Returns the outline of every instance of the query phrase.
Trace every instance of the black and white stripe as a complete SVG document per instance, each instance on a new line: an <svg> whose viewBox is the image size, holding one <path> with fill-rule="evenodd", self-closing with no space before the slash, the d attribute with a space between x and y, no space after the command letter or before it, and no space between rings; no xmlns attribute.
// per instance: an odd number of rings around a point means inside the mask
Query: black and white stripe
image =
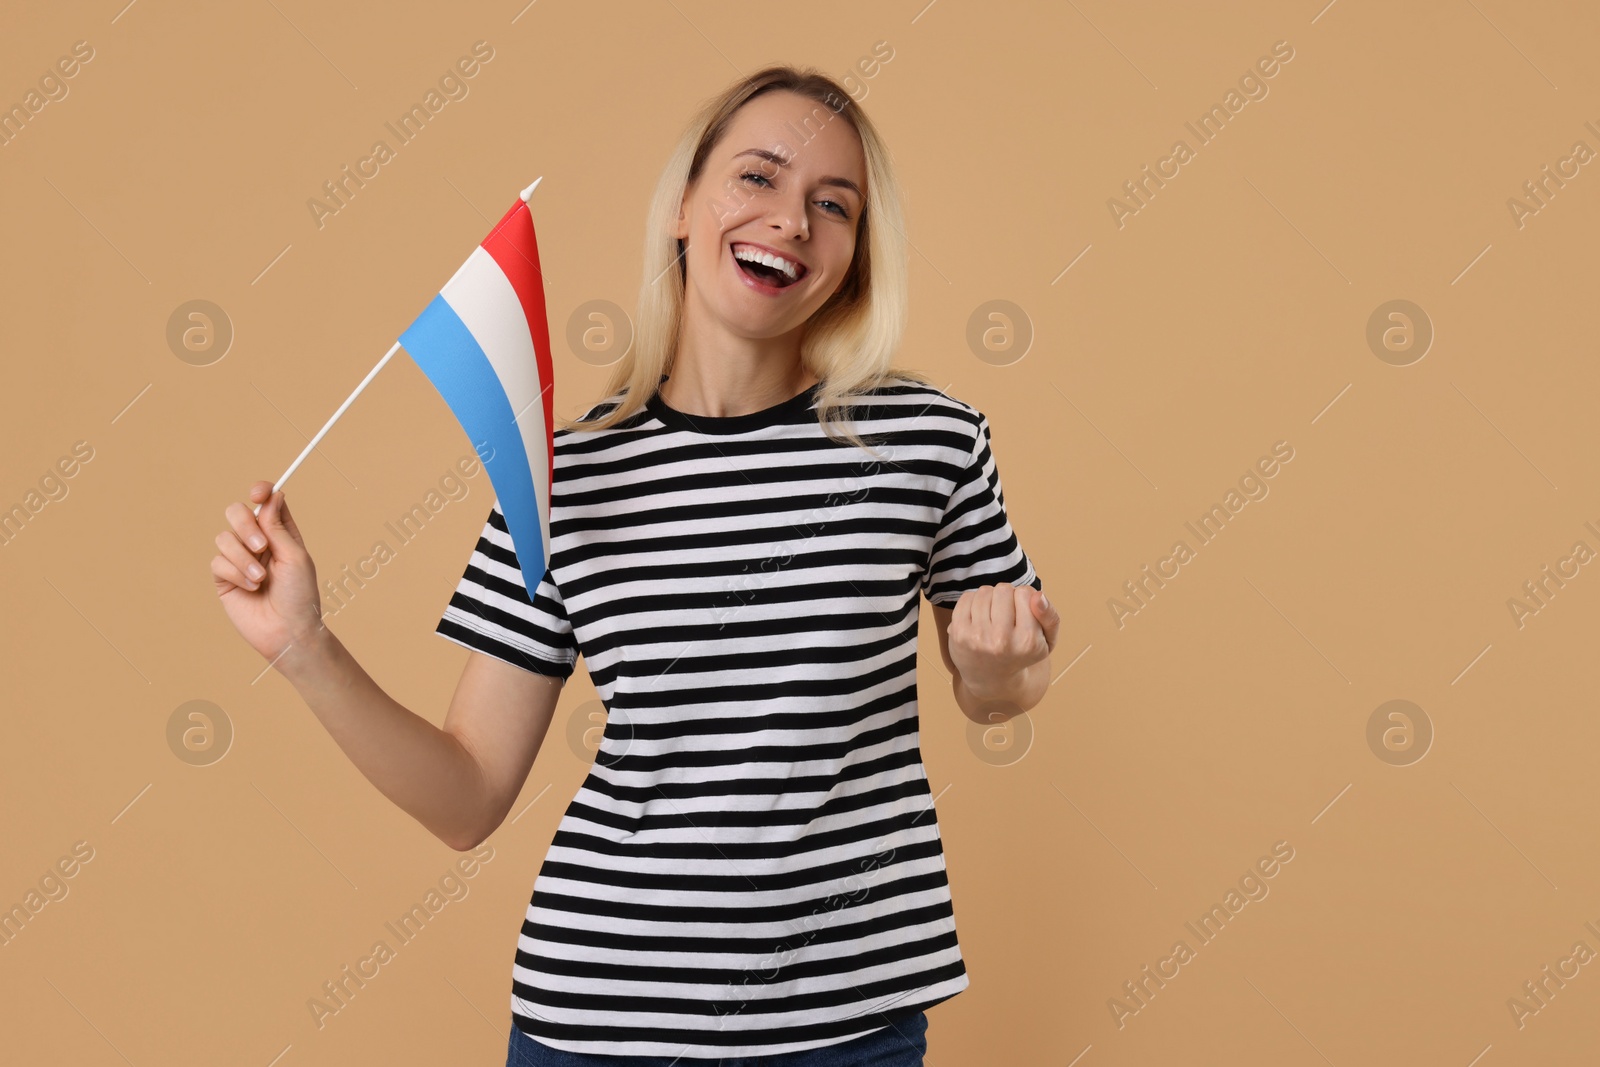
<svg viewBox="0 0 1600 1067"><path fill-rule="evenodd" d="M966 987L935 811L920 754L915 670L919 598L948 607L966 590L999 582L1043 588L1008 521L986 418L970 406L922 384L895 379L859 402L853 422L879 456L824 436L811 407L816 388L754 415L708 419L673 411L657 397L626 423L604 431L557 431L551 501L551 567L530 600L497 502L436 632L467 647L542 674L569 677L580 651L609 716L597 760L564 815L534 886L516 950L512 1003L515 1025L548 1045L575 1052L697 1058L769 1055L848 1041L945 1000Z"/></svg>

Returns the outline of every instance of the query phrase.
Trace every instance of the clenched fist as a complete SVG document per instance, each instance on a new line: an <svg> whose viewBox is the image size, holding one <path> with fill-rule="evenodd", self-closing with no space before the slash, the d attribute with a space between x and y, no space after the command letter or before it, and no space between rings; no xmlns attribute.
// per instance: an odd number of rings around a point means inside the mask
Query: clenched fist
<svg viewBox="0 0 1600 1067"><path fill-rule="evenodd" d="M948 629L949 654L968 692L980 697L1002 692L1017 684L1024 671L1049 657L1057 642L1060 617L1041 591L1025 586L999 583L966 591L955 604Z"/></svg>

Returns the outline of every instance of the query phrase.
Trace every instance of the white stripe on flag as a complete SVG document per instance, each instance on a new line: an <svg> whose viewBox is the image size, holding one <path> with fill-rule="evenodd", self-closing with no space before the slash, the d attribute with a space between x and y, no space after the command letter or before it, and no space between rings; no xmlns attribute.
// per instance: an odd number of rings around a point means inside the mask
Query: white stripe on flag
<svg viewBox="0 0 1600 1067"><path fill-rule="evenodd" d="M453 309L481 347L501 384L514 413L531 470L543 530L549 529L549 458L542 392L547 383L540 381L537 358L524 309L510 281L490 254L479 245L441 291L441 296Z"/></svg>

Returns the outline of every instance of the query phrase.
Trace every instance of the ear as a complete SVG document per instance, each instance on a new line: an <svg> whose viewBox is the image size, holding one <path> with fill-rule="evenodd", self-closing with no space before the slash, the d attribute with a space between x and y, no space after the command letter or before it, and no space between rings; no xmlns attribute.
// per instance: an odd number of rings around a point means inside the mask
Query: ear
<svg viewBox="0 0 1600 1067"><path fill-rule="evenodd" d="M680 240L687 240L689 228L688 219L689 190L687 187L680 203L680 208L673 229L672 236Z"/></svg>

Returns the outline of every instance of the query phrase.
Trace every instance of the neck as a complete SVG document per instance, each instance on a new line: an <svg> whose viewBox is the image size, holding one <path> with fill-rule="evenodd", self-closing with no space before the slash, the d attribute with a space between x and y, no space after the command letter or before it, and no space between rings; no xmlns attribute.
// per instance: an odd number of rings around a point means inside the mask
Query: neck
<svg viewBox="0 0 1600 1067"><path fill-rule="evenodd" d="M661 384L660 395L670 407L687 414L714 417L736 416L763 410L797 395L818 380L801 362L799 348L799 329L784 337L759 339L726 336L713 339L701 338L686 320L667 381Z"/></svg>

